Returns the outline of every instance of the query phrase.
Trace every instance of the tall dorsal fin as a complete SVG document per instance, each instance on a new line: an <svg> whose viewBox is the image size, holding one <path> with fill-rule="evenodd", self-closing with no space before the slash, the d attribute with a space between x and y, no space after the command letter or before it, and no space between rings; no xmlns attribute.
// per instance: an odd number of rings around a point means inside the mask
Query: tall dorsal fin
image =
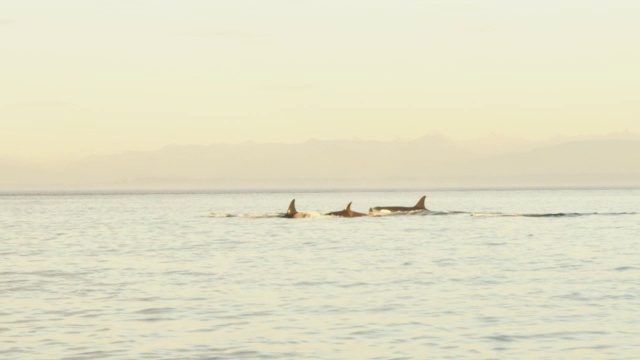
<svg viewBox="0 0 640 360"><path fill-rule="evenodd" d="M345 206L344 210L348 212L352 210L350 208L352 203L353 202L350 202Z"/></svg>
<svg viewBox="0 0 640 360"><path fill-rule="evenodd" d="M292 215L296 213L297 213L297 211L295 205L295 199L293 199L290 204L287 211L287 214Z"/></svg>
<svg viewBox="0 0 640 360"><path fill-rule="evenodd" d="M415 206L413 207L416 209L424 210L426 209L425 204L426 196L422 196Z"/></svg>

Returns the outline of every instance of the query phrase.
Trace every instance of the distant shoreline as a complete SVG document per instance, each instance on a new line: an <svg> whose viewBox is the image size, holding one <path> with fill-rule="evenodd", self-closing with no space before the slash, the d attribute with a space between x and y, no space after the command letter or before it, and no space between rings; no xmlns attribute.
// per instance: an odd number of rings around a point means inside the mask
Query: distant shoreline
<svg viewBox="0 0 640 360"><path fill-rule="evenodd" d="M369 189L357 188L311 188L271 189L267 188L263 189L256 188L252 189L71 189L32 189L10 190L0 190L0 196L57 195L144 195L165 194L169 195L198 194L231 194L272 193L276 194L285 193L326 193L349 192L363 193L372 192L396 192L400 193L417 192L423 193L459 191L459 192L470 191L567 191L575 190L580 191L590 190L607 191L632 190L640 190L640 186L560 186L538 187L521 187L517 186L511 187L449 187L417 188L373 188Z"/></svg>

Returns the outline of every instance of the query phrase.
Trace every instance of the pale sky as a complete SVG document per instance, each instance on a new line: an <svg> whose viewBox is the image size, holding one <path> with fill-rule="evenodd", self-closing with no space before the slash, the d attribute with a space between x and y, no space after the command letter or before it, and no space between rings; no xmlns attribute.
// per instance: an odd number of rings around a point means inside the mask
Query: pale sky
<svg viewBox="0 0 640 360"><path fill-rule="evenodd" d="M207 144L215 142L270 141L296 142L311 139L377 139L412 138L437 131L461 140L496 133L538 140L558 135L583 135L622 131L640 132L640 0L439 0L0 0L0 158L41 159L159 148L168 144Z"/></svg>

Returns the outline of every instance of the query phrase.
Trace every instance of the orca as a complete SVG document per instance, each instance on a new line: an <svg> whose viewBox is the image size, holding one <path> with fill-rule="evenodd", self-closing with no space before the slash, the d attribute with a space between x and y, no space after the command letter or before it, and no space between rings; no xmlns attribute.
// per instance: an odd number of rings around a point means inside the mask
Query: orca
<svg viewBox="0 0 640 360"><path fill-rule="evenodd" d="M324 215L343 217L357 217L368 216L367 214L356 212L351 210L351 206L352 202L349 202L342 211L339 211L327 213Z"/></svg>
<svg viewBox="0 0 640 360"><path fill-rule="evenodd" d="M290 203L287 212L283 217L286 218L306 218L310 216L310 215L306 213L302 213L297 211L295 205L295 199L293 199Z"/></svg>
<svg viewBox="0 0 640 360"><path fill-rule="evenodd" d="M385 213L390 212L388 213L401 212L407 212L421 210L427 210L425 204L426 196L422 196L415 206L411 207L391 206L384 206L374 207L369 209L369 213Z"/></svg>

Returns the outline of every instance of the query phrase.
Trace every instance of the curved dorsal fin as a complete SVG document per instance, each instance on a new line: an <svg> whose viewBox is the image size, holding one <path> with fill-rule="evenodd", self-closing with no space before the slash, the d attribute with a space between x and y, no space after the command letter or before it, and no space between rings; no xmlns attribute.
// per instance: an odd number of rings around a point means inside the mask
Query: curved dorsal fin
<svg viewBox="0 0 640 360"><path fill-rule="evenodd" d="M347 211L351 211L350 207L351 207L352 202L350 202L345 206L344 210Z"/></svg>
<svg viewBox="0 0 640 360"><path fill-rule="evenodd" d="M295 205L295 199L293 199L290 204L287 211L287 214L292 215L296 213L297 213L297 211Z"/></svg>
<svg viewBox="0 0 640 360"><path fill-rule="evenodd" d="M415 206L414 207L415 209L419 209L424 210L426 209L425 204L426 196L422 196Z"/></svg>

